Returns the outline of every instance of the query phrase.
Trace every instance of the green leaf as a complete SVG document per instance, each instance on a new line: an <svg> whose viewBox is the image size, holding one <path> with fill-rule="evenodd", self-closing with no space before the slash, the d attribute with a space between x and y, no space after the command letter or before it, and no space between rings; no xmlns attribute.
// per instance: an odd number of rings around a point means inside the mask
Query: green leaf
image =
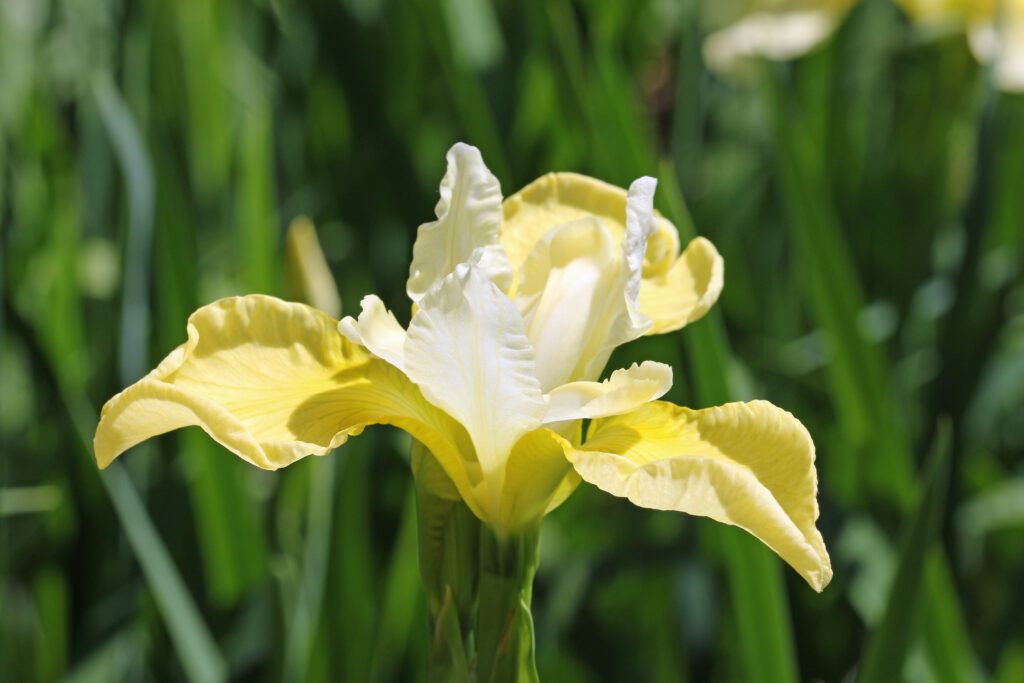
<svg viewBox="0 0 1024 683"><path fill-rule="evenodd" d="M314 642L316 629L320 621L330 550L333 499L335 494L335 479L336 459L345 455L342 451L326 458L314 458L305 464L305 473L310 479L309 497L307 513L306 539L300 583L298 588L284 656L284 681L306 681L309 667L309 659Z"/></svg>
<svg viewBox="0 0 1024 683"><path fill-rule="evenodd" d="M420 609L422 592L419 587L417 560L417 524L415 488L409 484L398 534L390 559L384 591L382 609L378 620L371 664L370 681L389 681L397 678L404 655L408 648L413 623Z"/></svg>
<svg viewBox="0 0 1024 683"><path fill-rule="evenodd" d="M925 487L917 508L909 519L901 541L896 574L889 595L885 616L869 641L860 669L858 679L860 683L881 683L891 681L901 673L914 633L915 619L921 608L920 600L926 589L925 577L927 556L939 531L944 512L949 480L951 444L951 426L946 419L938 424L929 460Z"/></svg>
<svg viewBox="0 0 1024 683"><path fill-rule="evenodd" d="M735 529L717 526L710 531L722 549L739 633L739 648L745 680L768 683L798 680L796 653L781 566L777 558L757 540ZM700 405L717 405L738 397L731 384L731 356L719 310L712 310L703 320L686 328L682 338L692 374L695 393ZM665 197L666 215L679 227L683 240L693 237L691 220L677 182L664 182L658 187ZM669 174L669 179L675 181L675 174ZM662 164L663 172L670 167Z"/></svg>

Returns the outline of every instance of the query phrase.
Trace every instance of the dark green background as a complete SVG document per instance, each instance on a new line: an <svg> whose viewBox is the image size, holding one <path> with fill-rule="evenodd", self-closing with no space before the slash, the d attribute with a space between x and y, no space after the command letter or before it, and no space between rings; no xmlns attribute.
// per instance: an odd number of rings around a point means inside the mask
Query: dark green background
<svg viewBox="0 0 1024 683"><path fill-rule="evenodd" d="M705 520L639 509L584 486L545 523L535 608L539 670L546 681L840 681L868 657L865 680L1024 681L1024 471L1024 280L1024 96L997 93L957 32L926 35L886 0L859 3L829 43L793 64L753 65L736 79L708 73L699 47L710 26L693 2L415 0L215 1L7 0L0 4L0 225L3 313L0 361L0 678L13 681L204 680L419 680L424 674L426 619L418 579L407 438L386 428L372 429L328 458L311 458L279 473L258 472L192 429L148 442L100 476L92 459L91 439L99 406L184 340L187 314L220 296L256 292L287 296L282 243L285 227L298 214L313 218L348 313L371 291L408 319L404 287L416 226L431 218L447 147L459 139L479 146L507 195L547 170L576 170L624 186L640 174L659 176L658 204L688 238L695 231L713 240L726 260L726 287L714 314L682 332L641 340L618 352L609 367L647 358L671 363L677 372L671 400L696 407L759 396L787 408L806 424L818 444L821 520L836 577L821 596L743 533ZM940 475L923 487L932 442ZM952 439L934 436L942 415L952 420Z"/></svg>

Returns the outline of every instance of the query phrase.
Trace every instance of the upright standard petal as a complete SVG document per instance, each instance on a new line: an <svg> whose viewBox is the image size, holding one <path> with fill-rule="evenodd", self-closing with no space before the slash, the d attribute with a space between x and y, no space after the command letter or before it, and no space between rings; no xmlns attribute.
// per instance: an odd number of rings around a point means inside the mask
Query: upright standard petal
<svg viewBox="0 0 1024 683"><path fill-rule="evenodd" d="M478 249L482 249L481 268L502 290L508 290L512 280L512 271L498 238L502 217L502 197L499 181L487 168L478 149L458 142L447 153L447 170L440 186L440 198L435 208L437 220L419 226L407 287L408 296L416 303L438 282L455 270L456 266L467 261Z"/></svg>
<svg viewBox="0 0 1024 683"><path fill-rule="evenodd" d="M598 218L587 217L566 224L548 233L536 246L521 270L521 282L515 300L522 314L536 358L536 374L544 391L580 378L597 379L607 357L605 350L609 328L617 318L622 300L622 281L620 273L620 258L613 240ZM599 355L600 365L595 372L590 369Z"/></svg>
<svg viewBox="0 0 1024 683"><path fill-rule="evenodd" d="M622 319L622 327L617 331L622 341L614 340L615 345L637 338L651 328L653 323L640 309L639 299L645 253L649 237L655 232L657 224L653 206L653 199L657 181L650 177L642 177L632 183L627 194L626 217L626 232L623 243L623 256L625 268L624 296L627 316Z"/></svg>
<svg viewBox="0 0 1024 683"><path fill-rule="evenodd" d="M670 366L655 361L646 361L638 365L634 364L630 368L616 370L604 382L581 381L569 383L556 388L548 394L548 409L545 419L545 424L569 420L602 418L632 411L647 403L663 396L671 387L673 374Z"/></svg>
<svg viewBox="0 0 1024 683"><path fill-rule="evenodd" d="M617 248L626 235L626 214L627 190L590 177L574 173L549 173L533 182L503 202L504 218L500 234L501 242L514 269L520 268L541 239L550 231L563 224L585 218L598 218L609 232ZM679 252L678 232L673 224L656 214L656 230L648 240L642 271L646 277L666 272Z"/></svg>
<svg viewBox="0 0 1024 683"><path fill-rule="evenodd" d="M565 223L589 217L599 219L618 249L626 235L627 191L595 179L572 173L552 173L540 178L505 200L501 240L513 268L523 266L545 236ZM656 228L648 237L643 262L640 292L640 311L654 322L647 335L676 330L704 315L715 302L721 290L722 261L714 247L705 238L695 238L680 257L678 232L672 224L654 212Z"/></svg>
<svg viewBox="0 0 1024 683"><path fill-rule="evenodd" d="M475 463L471 462L472 444L462 426L424 399L419 390L398 370L344 339L337 331L337 322L316 309L263 296L222 299L195 312L188 321L188 340L143 379L115 396L104 406L94 440L96 460L102 468L127 449L151 437L187 426L198 426L236 455L261 468L277 469L308 455L323 455L370 424L387 423L408 431L434 453L464 497L471 494Z"/></svg>
<svg viewBox="0 0 1024 683"><path fill-rule="evenodd" d="M641 507L684 512L739 526L760 539L795 569L818 592L832 579L830 559L815 524L818 514L814 445L804 426L789 413L763 400L695 411L663 402L650 403L631 413L593 422L583 447L569 454L575 468L583 479L612 494L627 498Z"/></svg>
<svg viewBox="0 0 1024 683"><path fill-rule="evenodd" d="M489 518L496 514L508 456L514 444L525 434L540 426L545 407L539 383L535 377L533 353L517 308L474 262L459 267L419 301L419 307L410 324L405 345L406 373L420 388L428 400L464 425L472 440L483 478L481 495L492 507Z"/></svg>
<svg viewBox="0 0 1024 683"><path fill-rule="evenodd" d="M392 312L387 309L381 299L375 295L366 295L361 302L361 311L357 319L347 316L339 322L338 329L348 340L365 347L372 353L404 372L404 346L406 338L406 331L397 320Z"/></svg>
<svg viewBox="0 0 1024 683"><path fill-rule="evenodd" d="M711 242L700 236L690 242L686 249L666 273L643 280L640 287L639 307L654 323L648 334L657 334L675 331L703 317L717 301L724 285L724 261Z"/></svg>

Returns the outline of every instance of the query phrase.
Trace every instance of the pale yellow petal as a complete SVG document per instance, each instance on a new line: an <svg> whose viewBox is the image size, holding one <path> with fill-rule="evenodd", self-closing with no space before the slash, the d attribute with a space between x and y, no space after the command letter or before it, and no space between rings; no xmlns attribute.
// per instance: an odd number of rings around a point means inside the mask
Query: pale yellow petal
<svg viewBox="0 0 1024 683"><path fill-rule="evenodd" d="M341 320L338 326L338 331L349 340L365 347L376 356L388 362L404 372L404 345L406 338L406 333L391 311L387 310L382 300L375 295L368 295L361 300L361 311L357 319L348 316Z"/></svg>
<svg viewBox="0 0 1024 683"><path fill-rule="evenodd" d="M522 319L513 302L493 284L473 262L461 266L419 301L419 307L410 324L405 345L406 374L420 387L427 399L463 424L472 440L482 472L489 504L496 507L506 460L514 444L526 433L540 426L545 408L539 384L534 374L533 353L525 333Z"/></svg>
<svg viewBox="0 0 1024 683"><path fill-rule="evenodd" d="M425 400L419 390L397 369L344 339L337 331L337 322L316 309L263 296L223 299L196 311L188 321L188 341L170 354L154 371L110 400L103 408L93 444L98 463L103 468L122 452L148 438L183 427L198 426L236 455L261 468L277 469L308 455L323 455L370 424L389 423L409 432L435 454L461 493L471 495L471 478L479 479L479 469L472 457L472 445L463 427Z"/></svg>
<svg viewBox="0 0 1024 683"><path fill-rule="evenodd" d="M512 280L512 271L498 239L502 216L502 197L499 181L487 168L478 149L458 142L447 153L447 170L440 187L440 198L435 208L437 220L419 226L407 287L408 296L416 303L437 283L454 270L456 266L467 261L477 249L483 249L480 266L488 277L504 290L508 290Z"/></svg>
<svg viewBox="0 0 1024 683"><path fill-rule="evenodd" d="M513 530L539 518L559 504L569 495L578 483L578 476L571 476L574 469L565 455L572 445L562 437L547 429L539 429L522 436L512 449L506 467L506 474L501 500L499 523L504 529Z"/></svg>
<svg viewBox="0 0 1024 683"><path fill-rule="evenodd" d="M285 241L286 258L291 286L298 298L334 317L340 316L341 310L341 302L336 284L320 245L315 228L311 220L303 216L295 218L290 224Z"/></svg>
<svg viewBox="0 0 1024 683"><path fill-rule="evenodd" d="M583 479L608 492L648 508L679 511L707 517L743 528L771 547L818 592L831 580L832 568L824 543L815 525L818 515L814 446L805 428L789 413L761 400L748 403L735 403L697 411L662 402L650 403L634 412L593 422L583 447L571 453L572 464Z"/></svg>
<svg viewBox="0 0 1024 683"><path fill-rule="evenodd" d="M833 32L844 14L829 9L812 9L776 12L759 12L751 14L732 25L708 35L703 46L703 53L708 66L716 73L732 75L743 66L745 60L760 58L772 60L790 60L805 54L828 38Z"/></svg>
<svg viewBox="0 0 1024 683"><path fill-rule="evenodd" d="M672 368L662 363L646 361L638 365L634 364L630 368L615 370L609 378L601 382L580 381L563 385L551 391L548 397L548 411L545 419L546 423L568 420L602 418L635 410L645 403L658 399L670 389L672 384Z"/></svg>
<svg viewBox="0 0 1024 683"><path fill-rule="evenodd" d="M633 182L629 190L624 211L626 222L625 234L617 247L601 218L587 216L560 226L544 235L534 247L523 266L515 298L526 322L528 334L537 357L537 374L543 389L549 390L567 382L579 380L595 380L602 372L612 351L618 346L643 335L654 324L640 311L639 297L644 255L649 236L656 230L657 221L652 207L656 181L646 176Z"/></svg>
<svg viewBox="0 0 1024 683"><path fill-rule="evenodd" d="M548 390L580 377L597 378L611 351L607 343L609 329L624 307L620 258L612 239L598 219L587 217L566 224L546 234L536 246L521 271L522 281L515 299L524 319L527 334L534 349L536 364L535 371L543 390ZM591 372L591 365L600 366Z"/></svg>
<svg viewBox="0 0 1024 683"><path fill-rule="evenodd" d="M1007 92L1024 92L1024 0L993 0L978 5L972 13L968 34L971 48L978 60L983 63L992 65L992 75L997 87Z"/></svg>
<svg viewBox="0 0 1024 683"><path fill-rule="evenodd" d="M711 242L699 236L690 242L686 249L664 275L643 279L640 288L640 309L655 323L648 334L658 334L677 330L703 317L717 300L722 290L724 281L724 261Z"/></svg>
<svg viewBox="0 0 1024 683"><path fill-rule="evenodd" d="M573 173L550 173L537 179L503 202L504 216L500 234L501 242L514 269L518 270L544 235L560 225L588 217L597 217L609 232L617 249L626 234L627 190L587 176ZM675 259L679 249L678 232L674 226L655 212L657 219L656 230L648 239L643 265L643 275L647 277L665 272Z"/></svg>

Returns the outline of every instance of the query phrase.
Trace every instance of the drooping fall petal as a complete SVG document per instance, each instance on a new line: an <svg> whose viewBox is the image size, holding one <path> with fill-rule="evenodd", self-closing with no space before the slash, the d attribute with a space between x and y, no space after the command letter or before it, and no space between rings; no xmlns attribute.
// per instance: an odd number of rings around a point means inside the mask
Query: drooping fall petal
<svg viewBox="0 0 1024 683"><path fill-rule="evenodd" d="M694 411L664 402L650 403L633 412L593 422L583 447L569 452L573 465L583 479L608 492L648 508L679 511L739 526L760 539L795 569L816 590L821 591L832 577L831 565L822 538L815 526L818 514L814 445L804 426L789 413L763 400Z"/></svg>
<svg viewBox="0 0 1024 683"><path fill-rule="evenodd" d="M472 445L463 427L424 399L419 390L400 371L343 338L337 331L337 322L314 308L256 295L224 299L197 310L188 321L188 339L144 378L115 396L104 406L94 440L96 459L102 468L127 449L151 437L187 426L198 426L236 455L264 469L279 469L307 455L324 455L370 424L385 423L404 429L430 448L465 497L472 489L473 464L462 460L472 455Z"/></svg>
<svg viewBox="0 0 1024 683"><path fill-rule="evenodd" d="M437 220L420 226L417 234L406 292L414 302L418 302L435 284L455 270L456 266L467 261L478 249L482 250L480 268L504 291L511 285L512 271L498 239L502 216L502 197L499 181L487 168L478 149L463 143L456 143L447 154L447 171L440 185L440 198L435 208Z"/></svg>
<svg viewBox="0 0 1024 683"><path fill-rule="evenodd" d="M804 0L782 0L774 3L761 3L761 11L753 11L741 17L733 23L710 34L704 42L703 51L706 62L713 71L723 75L736 75L751 59L788 60L799 57L810 51L830 37L856 0L817 0L811 3ZM753 9L758 10L756 2Z"/></svg>

